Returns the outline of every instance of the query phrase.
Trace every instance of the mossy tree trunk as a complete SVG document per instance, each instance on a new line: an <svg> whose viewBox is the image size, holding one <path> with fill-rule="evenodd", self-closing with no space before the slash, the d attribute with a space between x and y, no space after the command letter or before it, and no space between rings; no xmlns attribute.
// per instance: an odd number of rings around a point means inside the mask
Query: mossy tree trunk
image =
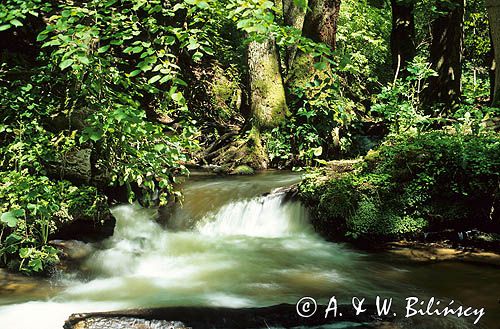
<svg viewBox="0 0 500 329"><path fill-rule="evenodd" d="M308 3L309 9L306 14L303 29L303 35L315 41L324 43L328 45L334 50L336 46L336 39L337 25L341 2L340 0L309 0Z"/></svg>
<svg viewBox="0 0 500 329"><path fill-rule="evenodd" d="M500 62L500 0L486 0L486 5L490 22L491 38L494 50L494 55L496 66L495 80L494 84L492 106L500 106L500 69L497 68Z"/></svg>
<svg viewBox="0 0 500 329"><path fill-rule="evenodd" d="M282 0L283 12L283 16L285 25L293 27L302 32L307 6L307 0L301 5L297 4L296 0ZM298 48L294 45L291 46L288 46L285 52L285 64L288 72L291 68Z"/></svg>
<svg viewBox="0 0 500 329"><path fill-rule="evenodd" d="M249 75L250 99L251 113L254 126L260 130L268 130L278 126L284 120L287 113L287 107L283 82L280 69L278 54L275 43L273 39L267 39L261 42L255 41L250 42L247 49L247 56Z"/></svg>
<svg viewBox="0 0 500 329"><path fill-rule="evenodd" d="M445 106L445 113L453 112L459 105L461 94L461 73L463 46L464 0L454 0L448 4L440 2L437 3L438 11L443 13L436 18L432 23L431 30L432 40L430 50L430 56L431 68L437 72L437 76L430 77L428 85L426 89L423 101L425 106L430 110L433 105L440 104Z"/></svg>
<svg viewBox="0 0 500 329"><path fill-rule="evenodd" d="M395 76L404 77L408 74L406 70L408 63L412 61L416 53L415 38L415 26L413 10L414 10L414 5L413 0L391 0L392 14L391 50L393 70Z"/></svg>

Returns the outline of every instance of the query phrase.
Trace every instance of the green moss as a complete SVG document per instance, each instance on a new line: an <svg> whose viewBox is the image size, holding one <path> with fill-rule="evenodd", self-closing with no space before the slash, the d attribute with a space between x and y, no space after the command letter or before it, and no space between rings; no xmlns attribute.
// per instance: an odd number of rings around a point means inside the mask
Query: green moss
<svg viewBox="0 0 500 329"><path fill-rule="evenodd" d="M214 72L213 78L210 82L211 87L210 91L211 95L211 102L218 114L219 114L226 119L231 117L238 113L241 103L242 92L239 86L238 71L233 66L225 70L218 65L214 64L212 67Z"/></svg>
<svg viewBox="0 0 500 329"><path fill-rule="evenodd" d="M212 163L227 167L229 173L235 168L241 165L245 165L257 169L263 169L267 168L269 160L261 141L259 130L254 126L245 136L235 140L218 151L218 155L212 160Z"/></svg>
<svg viewBox="0 0 500 329"><path fill-rule="evenodd" d="M370 162L374 162L379 160L380 158L380 152L376 150L369 150L364 158L365 161Z"/></svg>
<svg viewBox="0 0 500 329"><path fill-rule="evenodd" d="M254 169L249 166L245 165L239 165L230 173L233 175L252 175L255 173Z"/></svg>
<svg viewBox="0 0 500 329"><path fill-rule="evenodd" d="M351 239L398 238L411 236L427 229L431 230L475 228L486 230L500 230L500 222L490 220L496 215L491 213L498 201L498 192L500 156L500 140L498 135L468 136L449 135L443 132L433 132L416 136L402 136L389 140L364 161L371 160L371 164L366 163L361 170L343 174L326 176L324 170L310 175L299 186L301 198L312 207L314 223L325 234L332 237L344 236Z"/></svg>
<svg viewBox="0 0 500 329"><path fill-rule="evenodd" d="M274 41L270 40L266 40L260 43L255 41L250 43L248 53L250 65L250 70L251 108L254 120L260 129L266 130L276 127L283 122L288 112L284 88L279 66L279 62L277 54L275 50Z"/></svg>

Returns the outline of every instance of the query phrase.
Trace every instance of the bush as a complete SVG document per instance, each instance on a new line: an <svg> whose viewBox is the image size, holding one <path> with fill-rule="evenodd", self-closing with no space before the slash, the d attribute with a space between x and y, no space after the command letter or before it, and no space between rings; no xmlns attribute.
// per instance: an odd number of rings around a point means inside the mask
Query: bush
<svg viewBox="0 0 500 329"><path fill-rule="evenodd" d="M15 266L20 270L27 273L45 271L49 266L58 262L57 250L47 244L50 235L56 232L64 224L79 219L101 221L108 217L109 211L105 197L99 194L95 187L77 187L66 181L53 181L44 176L34 176L25 170L20 172L0 172L1 181L0 188L0 262L11 267Z"/></svg>
<svg viewBox="0 0 500 329"><path fill-rule="evenodd" d="M321 180L318 173L308 176L300 186L302 198L314 208L315 224L324 232L333 236L342 236L354 239L361 238L395 238L411 236L424 230L479 228L490 230L500 230L500 224L496 218L494 203L498 203L500 156L500 141L497 134L484 134L480 136L462 135L451 135L441 131L435 131L416 136L406 135L393 137L385 142L378 150L370 153L370 157L364 161L356 171L341 176Z"/></svg>

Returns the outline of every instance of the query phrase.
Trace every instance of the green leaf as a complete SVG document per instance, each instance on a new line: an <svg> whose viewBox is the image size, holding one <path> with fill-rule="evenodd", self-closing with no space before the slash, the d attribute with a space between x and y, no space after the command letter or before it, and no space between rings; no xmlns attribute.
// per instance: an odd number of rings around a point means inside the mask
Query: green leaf
<svg viewBox="0 0 500 329"><path fill-rule="evenodd" d="M174 101L178 103L185 98L183 97L182 93L178 92L171 94L171 97Z"/></svg>
<svg viewBox="0 0 500 329"><path fill-rule="evenodd" d="M21 248L19 251L19 255L20 257L26 259L24 258L28 258L31 254L32 249L30 248Z"/></svg>
<svg viewBox="0 0 500 329"><path fill-rule="evenodd" d="M137 70L132 71L129 75L129 77L134 77L141 73L143 71L139 69Z"/></svg>
<svg viewBox="0 0 500 329"><path fill-rule="evenodd" d="M38 35L36 40L39 42L46 40L48 38L48 34L43 32L46 32L44 31L43 31L39 34Z"/></svg>
<svg viewBox="0 0 500 329"><path fill-rule="evenodd" d="M94 130L89 133L89 138L93 141L95 142L101 139L103 134L102 133L101 131Z"/></svg>
<svg viewBox="0 0 500 329"><path fill-rule="evenodd" d="M113 113L114 118L119 122L125 119L127 119L127 114L120 109L116 110Z"/></svg>
<svg viewBox="0 0 500 329"><path fill-rule="evenodd" d="M113 5L118 1L116 0L111 0L107 2L103 5L106 7L107 8Z"/></svg>
<svg viewBox="0 0 500 329"><path fill-rule="evenodd" d="M99 48L98 49L98 53L104 53L109 50L110 46L111 45L106 45L104 46L103 46Z"/></svg>
<svg viewBox="0 0 500 329"><path fill-rule="evenodd" d="M63 61L59 64L59 68L60 66L61 70L63 70L72 65L74 61L72 60L74 59L67 59Z"/></svg>
<svg viewBox="0 0 500 329"><path fill-rule="evenodd" d="M198 51L194 53L192 57L193 60L197 62L198 61L200 61L203 56L203 53L202 53Z"/></svg>
<svg viewBox="0 0 500 329"><path fill-rule="evenodd" d="M12 19L10 22L10 24L15 25L13 26L17 27L23 26L23 23L16 19Z"/></svg>
<svg viewBox="0 0 500 329"><path fill-rule="evenodd" d="M142 52L144 48L141 46L135 46L137 47L133 47L131 50L132 53L136 54Z"/></svg>
<svg viewBox="0 0 500 329"><path fill-rule="evenodd" d="M307 1L305 0L294 0L294 4L301 8L307 8Z"/></svg>
<svg viewBox="0 0 500 329"><path fill-rule="evenodd" d="M81 55L77 57L79 58L78 59L80 62L81 63L85 65L91 64L90 63L90 62L87 56Z"/></svg>
<svg viewBox="0 0 500 329"><path fill-rule="evenodd" d="M204 1L201 1L197 3L197 7L199 7L201 9L205 9L209 8L209 4L208 3Z"/></svg>
<svg viewBox="0 0 500 329"><path fill-rule="evenodd" d="M318 70L325 70L327 66L325 61L320 61L316 63L315 62L314 67Z"/></svg>
<svg viewBox="0 0 500 329"><path fill-rule="evenodd" d="M315 161L322 165L327 165L328 163L329 162L323 159L314 159Z"/></svg>
<svg viewBox="0 0 500 329"><path fill-rule="evenodd" d="M11 26L11 24L3 24L5 25L0 25L0 31L4 31L10 28Z"/></svg>
<svg viewBox="0 0 500 329"><path fill-rule="evenodd" d="M181 85L187 87L188 85L185 81L178 78L174 78L173 81L173 82L179 85Z"/></svg>
<svg viewBox="0 0 500 329"><path fill-rule="evenodd" d="M16 243L22 240L21 236L18 235L14 233L12 233L4 241L6 245L11 245Z"/></svg>
<svg viewBox="0 0 500 329"><path fill-rule="evenodd" d="M321 155L323 151L322 146L320 146L316 148L313 148L313 154L317 157L321 156Z"/></svg>
<svg viewBox="0 0 500 329"><path fill-rule="evenodd" d="M185 5L181 3L179 3L175 5L172 10L174 12L180 9L184 9L185 7Z"/></svg>
<svg viewBox="0 0 500 329"><path fill-rule="evenodd" d="M166 145L162 143L158 144L157 143L154 147L155 151L160 152L167 147L166 146Z"/></svg>
<svg viewBox="0 0 500 329"><path fill-rule="evenodd" d="M33 271L38 272L44 269L43 268L42 260L38 258L36 258L29 261L28 265Z"/></svg>
<svg viewBox="0 0 500 329"><path fill-rule="evenodd" d="M190 41L190 42L187 47L188 50L193 50L199 48L200 44L195 41Z"/></svg>
<svg viewBox="0 0 500 329"><path fill-rule="evenodd" d="M15 209L17 210L12 210L8 212L3 213L0 218L1 221L11 228L16 227L18 220L18 218L24 216L24 210L20 209Z"/></svg>
<svg viewBox="0 0 500 329"><path fill-rule="evenodd" d="M148 80L148 84L152 84L161 79L161 76L160 75L156 75L154 76Z"/></svg>
<svg viewBox="0 0 500 329"><path fill-rule="evenodd" d="M47 42L46 42L42 45L42 49L43 47L54 46L59 46L61 45L61 41L58 39L55 39L51 40Z"/></svg>
<svg viewBox="0 0 500 329"><path fill-rule="evenodd" d="M164 40L165 45L173 45L175 42L175 37L171 36L167 36L166 38L165 36L165 42Z"/></svg>

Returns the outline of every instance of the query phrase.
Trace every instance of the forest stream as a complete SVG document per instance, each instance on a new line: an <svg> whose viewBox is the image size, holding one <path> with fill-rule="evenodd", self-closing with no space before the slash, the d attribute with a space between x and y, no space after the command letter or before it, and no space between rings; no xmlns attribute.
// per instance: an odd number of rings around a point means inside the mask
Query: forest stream
<svg viewBox="0 0 500 329"><path fill-rule="evenodd" d="M300 174L284 172L266 172L254 176L236 177L192 176L183 188L184 200L182 206L177 206L169 216L135 205L121 205L114 208L113 213L118 220L114 235L101 243L87 246L85 259L77 269L54 274L50 279L35 279L20 283L2 281L0 296L0 321L2 329L50 329L61 328L65 320L73 313L117 310L144 307L189 306L259 307L284 303L295 304L302 296L313 296L320 304L327 304L330 297L335 295L340 303L349 304L353 296L367 299L367 303L374 303L375 297L394 298L394 304L403 305L404 298L411 296L434 297L478 308L484 307L486 313L477 326L472 324L474 316L468 320L435 317L405 319L403 315L396 317L397 328L500 328L500 316L498 268L456 262L420 263L384 252L371 253L357 250L346 244L327 242L314 232L308 221L308 211L298 202L285 200L283 193L267 193L279 187L292 185L300 180ZM338 323L333 328L352 327L353 323Z"/></svg>

